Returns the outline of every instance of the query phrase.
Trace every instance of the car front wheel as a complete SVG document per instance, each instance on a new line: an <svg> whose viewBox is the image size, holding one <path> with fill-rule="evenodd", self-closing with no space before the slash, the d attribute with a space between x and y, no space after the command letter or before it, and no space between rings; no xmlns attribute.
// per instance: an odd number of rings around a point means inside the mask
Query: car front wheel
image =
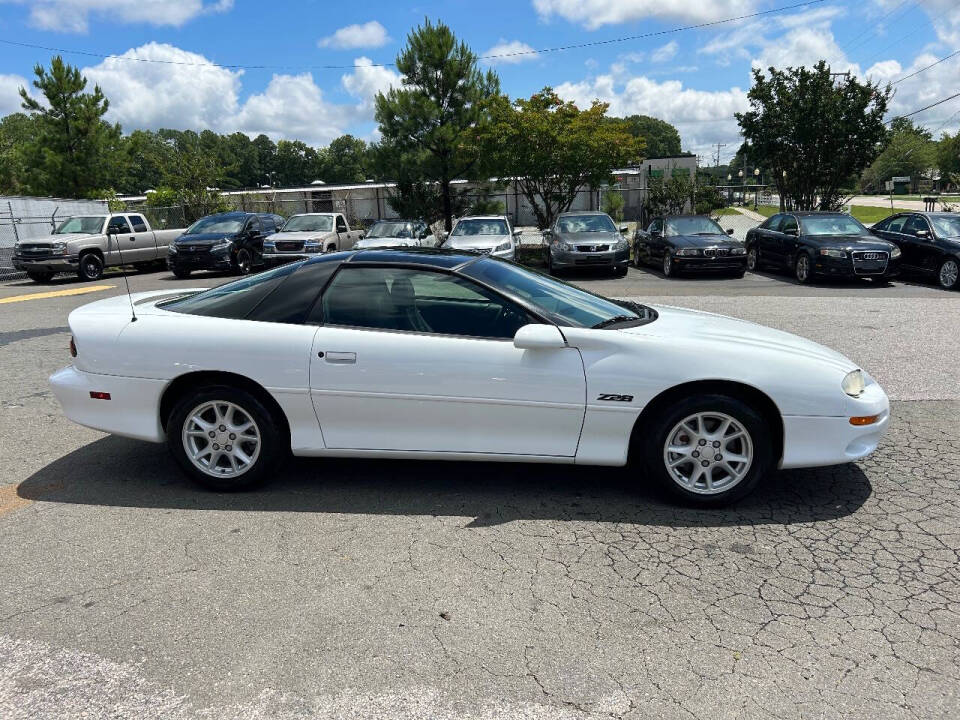
<svg viewBox="0 0 960 720"><path fill-rule="evenodd" d="M953 289L957 287L960 276L960 263L954 258L948 258L941 263L938 273L938 280L941 287L945 289Z"/></svg>
<svg viewBox="0 0 960 720"><path fill-rule="evenodd" d="M252 259L250 251L242 247L236 254L233 262L234 272L240 275L246 275L250 273L252 268Z"/></svg>
<svg viewBox="0 0 960 720"><path fill-rule="evenodd" d="M747 269L752 272L757 270L759 267L759 255L756 247L754 246L747 249L746 264Z"/></svg>
<svg viewBox="0 0 960 720"><path fill-rule="evenodd" d="M189 476L202 485L216 491L234 491L252 488L263 482L281 457L281 434L277 431L278 424L269 411L255 396L243 390L227 386L213 386L185 395L171 413L167 426L168 446L175 459Z"/></svg>
<svg viewBox="0 0 960 720"><path fill-rule="evenodd" d="M104 263L102 258L94 252L88 252L80 257L77 274L80 279L86 281L93 281L98 280L103 276L104 268Z"/></svg>
<svg viewBox="0 0 960 720"><path fill-rule="evenodd" d="M801 252L797 257L795 262L794 271L795 277L798 283L802 284L806 284L810 282L813 274L812 267L812 263L810 257L805 252Z"/></svg>
<svg viewBox="0 0 960 720"><path fill-rule="evenodd" d="M662 266L663 273L665 277L671 277L676 274L673 266L672 257L669 251L664 254Z"/></svg>
<svg viewBox="0 0 960 720"><path fill-rule="evenodd" d="M706 506L719 506L738 500L753 490L770 471L773 463L772 443L767 423L750 405L736 397L718 394L689 397L673 404L655 420L656 431L647 434L644 452L647 468L659 485L676 498L691 504Z"/></svg>

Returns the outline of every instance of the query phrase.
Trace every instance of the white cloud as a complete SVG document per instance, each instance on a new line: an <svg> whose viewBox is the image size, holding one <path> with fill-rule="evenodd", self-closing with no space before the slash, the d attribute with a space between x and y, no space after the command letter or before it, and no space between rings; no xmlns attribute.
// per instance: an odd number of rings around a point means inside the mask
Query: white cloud
<svg viewBox="0 0 960 720"><path fill-rule="evenodd" d="M342 134L349 114L342 109L325 101L322 91L315 83L310 72L299 75L274 75L264 92L250 96L236 116L229 119L230 129L244 132L252 136L263 133L275 140L283 138L304 140L307 144L322 145Z"/></svg>
<svg viewBox="0 0 960 720"><path fill-rule="evenodd" d="M739 144L739 132L734 113L745 110L748 104L745 90L735 87L726 90L708 91L685 88L677 79L658 82L645 76L636 76L622 83L612 75L600 75L593 79L577 83L564 83L555 88L559 96L575 102L582 108L588 107L594 99L609 103L611 116L646 114L660 118L676 126L681 135L684 149L707 154L712 143L722 142Z"/></svg>
<svg viewBox="0 0 960 720"><path fill-rule="evenodd" d="M116 23L141 23L159 26L181 26L199 15L230 10L234 0L215 0L208 2L201 0L0 0L7 3L26 4L30 6L30 25L44 30L79 33L87 32L91 15Z"/></svg>
<svg viewBox="0 0 960 720"><path fill-rule="evenodd" d="M514 64L537 59L538 56L533 47L526 43L517 40L509 41L502 40L492 47L483 54L489 64Z"/></svg>
<svg viewBox="0 0 960 720"><path fill-rule="evenodd" d="M541 18L548 19L556 15L569 21L581 24L590 29L595 29L604 25L619 24L651 18L660 19L676 19L693 22L706 22L752 13L758 6L757 0L714 0L710 2L691 2L687 0L661 0L657 2L648 0L565 0L533 0L534 7Z"/></svg>
<svg viewBox="0 0 960 720"><path fill-rule="evenodd" d="M890 103L889 117L905 114L934 103L957 92L958 65L947 61L900 82L894 86L895 93ZM865 76L873 81L883 84L896 81L928 66L937 61L940 57L927 53L923 53L914 58L910 66L904 67L894 59L876 63L865 72ZM914 121L934 132L936 136L945 131L955 134L960 128L960 97L912 117Z"/></svg>
<svg viewBox="0 0 960 720"><path fill-rule="evenodd" d="M14 75L0 74L0 117L16 112L21 111L21 98L19 94L19 87L25 87L29 91L31 87L26 79L18 75Z"/></svg>
<svg viewBox="0 0 960 720"><path fill-rule="evenodd" d="M949 46L952 51L960 45L960 4L955 0L925 0L915 4L929 16L931 24L940 41ZM897 12L900 8L901 0L874 0L875 5L879 7L885 14L890 13L887 22L894 22L903 17L903 13Z"/></svg>
<svg viewBox="0 0 960 720"><path fill-rule="evenodd" d="M380 92L386 92L392 87L401 87L401 76L390 68L379 66L374 66L369 58L361 57L354 62L356 67L353 72L342 76L341 83L347 92L360 100L359 110L367 109L372 112L374 97Z"/></svg>
<svg viewBox="0 0 960 720"><path fill-rule="evenodd" d="M849 61L842 49L838 46L830 29L819 27L801 27L792 30L770 42L765 43L761 48L759 56L753 60L753 65L764 70L770 67L782 68L814 65L824 59L834 72L849 72L859 73L859 66Z"/></svg>
<svg viewBox="0 0 960 720"><path fill-rule="evenodd" d="M388 43L390 39L384 26L377 21L371 21L366 23L350 25L336 30L333 34L318 41L318 46L339 49L373 48L380 47Z"/></svg>
<svg viewBox="0 0 960 720"><path fill-rule="evenodd" d="M651 61L655 63L661 63L668 62L676 56L679 47L677 41L670 41L670 42L658 48L651 53Z"/></svg>
<svg viewBox="0 0 960 720"><path fill-rule="evenodd" d="M119 121L128 130L136 128L156 129L163 127L178 129L220 129L226 119L238 112L241 72L204 64L209 62L204 56L186 51L171 45L152 42L124 53L120 58L136 58L162 62L139 62L130 59L110 58L83 71L91 84L98 83L111 102L107 117L112 121Z"/></svg>

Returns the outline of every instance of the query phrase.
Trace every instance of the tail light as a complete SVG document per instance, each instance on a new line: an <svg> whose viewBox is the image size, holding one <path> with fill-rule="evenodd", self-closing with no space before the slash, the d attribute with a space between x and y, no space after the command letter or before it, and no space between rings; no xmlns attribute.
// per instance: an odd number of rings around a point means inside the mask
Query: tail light
<svg viewBox="0 0 960 720"><path fill-rule="evenodd" d="M69 345L70 353L71 357L76 358L78 354L77 347L73 336L71 336Z"/></svg>

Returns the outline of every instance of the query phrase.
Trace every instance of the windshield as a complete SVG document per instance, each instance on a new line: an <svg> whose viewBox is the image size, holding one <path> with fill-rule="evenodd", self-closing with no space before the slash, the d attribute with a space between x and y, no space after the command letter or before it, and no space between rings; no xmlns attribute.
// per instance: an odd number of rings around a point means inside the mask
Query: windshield
<svg viewBox="0 0 960 720"><path fill-rule="evenodd" d="M514 264L489 258L483 258L464 267L461 273L525 300L547 318L561 326L588 328L608 325L613 321L629 322L636 325L638 321L650 321L656 317L652 310L633 303L619 303L585 291L548 276L531 271Z"/></svg>
<svg viewBox="0 0 960 720"><path fill-rule="evenodd" d="M960 216L930 216L929 218L932 222L936 230L937 235L944 237L960 237Z"/></svg>
<svg viewBox="0 0 960 720"><path fill-rule="evenodd" d="M504 220L496 219L465 219L458 222L456 226L451 233L451 236L505 235L508 234L507 224Z"/></svg>
<svg viewBox="0 0 960 720"><path fill-rule="evenodd" d="M829 215L825 216L807 216L801 218L804 234L817 236L838 235L869 235L868 230L855 219L846 215Z"/></svg>
<svg viewBox="0 0 960 720"><path fill-rule="evenodd" d="M281 232L329 232L333 230L333 217L328 215L298 215L290 218L283 226Z"/></svg>
<svg viewBox="0 0 960 720"><path fill-rule="evenodd" d="M580 216L564 216L558 220L558 230L562 233L582 233L605 232L618 232L611 219L606 215L582 215Z"/></svg>
<svg viewBox="0 0 960 720"><path fill-rule="evenodd" d="M667 235L706 235L725 234L722 228L713 220L708 217L684 217L666 218Z"/></svg>
<svg viewBox="0 0 960 720"><path fill-rule="evenodd" d="M391 222L376 222L369 230L366 235L367 238L413 238L413 227L411 223Z"/></svg>
<svg viewBox="0 0 960 720"><path fill-rule="evenodd" d="M102 216L79 216L69 218L62 222L56 229L54 234L70 234L74 233L91 234L97 234L101 232L105 218Z"/></svg>
<svg viewBox="0 0 960 720"><path fill-rule="evenodd" d="M184 234L189 235L222 233L227 234L232 234L238 232L242 227L244 222L243 218L210 216L199 220L189 227Z"/></svg>

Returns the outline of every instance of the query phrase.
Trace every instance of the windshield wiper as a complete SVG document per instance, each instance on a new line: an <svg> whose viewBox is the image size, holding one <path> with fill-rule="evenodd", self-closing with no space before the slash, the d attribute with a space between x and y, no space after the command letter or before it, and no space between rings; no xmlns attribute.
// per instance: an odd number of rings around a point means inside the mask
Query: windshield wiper
<svg viewBox="0 0 960 720"><path fill-rule="evenodd" d="M591 329L601 329L617 323L642 319L636 315L616 315L591 326Z"/></svg>

